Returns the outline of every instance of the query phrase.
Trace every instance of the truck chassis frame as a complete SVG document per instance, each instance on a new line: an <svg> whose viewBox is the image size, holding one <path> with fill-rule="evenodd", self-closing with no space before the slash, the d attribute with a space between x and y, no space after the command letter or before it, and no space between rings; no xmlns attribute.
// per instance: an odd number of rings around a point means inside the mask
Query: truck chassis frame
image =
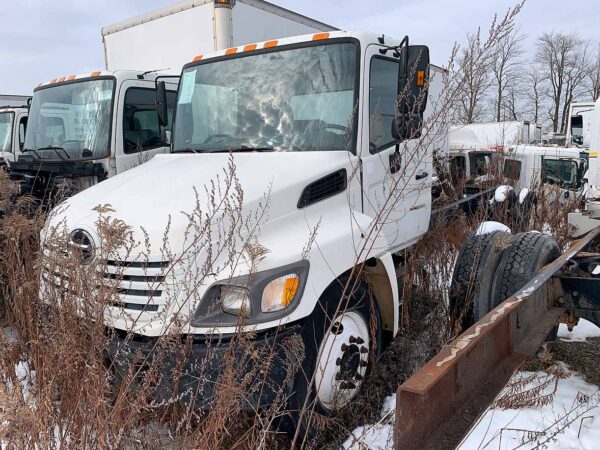
<svg viewBox="0 0 600 450"><path fill-rule="evenodd" d="M600 264L600 226L578 239L572 242L570 246L558 259L547 265L521 289L494 309L455 339L409 379L397 389L396 420L394 435L394 447L402 450L453 448L459 444L477 418L482 414L521 364L536 353L558 320L574 325L576 316L600 325L600 274L593 273Z"/></svg>

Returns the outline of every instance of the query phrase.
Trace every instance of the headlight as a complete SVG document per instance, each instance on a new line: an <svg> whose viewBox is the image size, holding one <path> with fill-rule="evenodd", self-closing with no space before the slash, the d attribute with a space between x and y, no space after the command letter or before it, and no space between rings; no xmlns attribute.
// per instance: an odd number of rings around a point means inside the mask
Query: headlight
<svg viewBox="0 0 600 450"><path fill-rule="evenodd" d="M237 325L239 316L245 317L244 324L253 324L278 319L284 317L296 308L301 299L308 275L309 261L303 260L298 262L277 268L246 275L215 283L207 290L194 314L191 325L195 327L207 327Z"/></svg>
<svg viewBox="0 0 600 450"><path fill-rule="evenodd" d="M273 312L278 311L286 307L294 301L298 288L300 279L296 273L292 273L277 278L269 282L265 287L262 294L261 310L264 312Z"/></svg>
<svg viewBox="0 0 600 450"><path fill-rule="evenodd" d="M240 316L249 317L251 314L251 307L250 296L248 290L242 287L234 286L221 286L221 306L224 312Z"/></svg>

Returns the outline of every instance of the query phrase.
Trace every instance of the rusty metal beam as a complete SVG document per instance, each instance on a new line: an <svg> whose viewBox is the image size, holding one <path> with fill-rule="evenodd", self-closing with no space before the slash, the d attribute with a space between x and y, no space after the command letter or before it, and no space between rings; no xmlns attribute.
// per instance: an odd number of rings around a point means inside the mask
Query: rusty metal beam
<svg viewBox="0 0 600 450"><path fill-rule="evenodd" d="M462 439L473 423L485 410L521 363L536 352L565 308L553 307L563 295L561 281L557 278L552 278L566 263L585 248L600 232L600 226L573 243L565 253L542 269L539 274L514 295L506 300L458 337L401 386L397 391L396 424L394 435L395 448L405 450L454 448Z"/></svg>

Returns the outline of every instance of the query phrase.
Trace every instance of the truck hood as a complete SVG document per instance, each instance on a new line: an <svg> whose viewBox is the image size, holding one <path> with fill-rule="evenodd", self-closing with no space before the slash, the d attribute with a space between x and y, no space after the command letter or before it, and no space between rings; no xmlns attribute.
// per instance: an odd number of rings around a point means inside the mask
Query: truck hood
<svg viewBox="0 0 600 450"><path fill-rule="evenodd" d="M353 156L346 152L332 151L328 152L289 152L218 154L174 154L158 155L148 162L89 188L68 199L54 211L49 222L50 227L64 224L69 231L79 227L94 232L100 214L95 208L100 205L110 207L109 217L121 220L132 228L135 240L150 242L152 255L159 254L166 232L171 251L179 253L185 244L185 231L190 223L189 214L199 210L205 215L224 196L218 192L225 192L228 178L233 176L241 190L230 189L230 195L239 196L244 215L248 216L263 212L261 222L265 223L299 210L298 201L305 187L312 182L339 169L345 168L350 175Z"/></svg>

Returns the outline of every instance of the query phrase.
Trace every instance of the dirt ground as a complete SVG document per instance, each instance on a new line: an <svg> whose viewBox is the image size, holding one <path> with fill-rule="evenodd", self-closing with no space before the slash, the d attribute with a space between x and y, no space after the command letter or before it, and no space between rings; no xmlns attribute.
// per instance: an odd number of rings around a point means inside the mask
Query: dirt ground
<svg viewBox="0 0 600 450"><path fill-rule="evenodd" d="M600 386L600 338L588 338L587 342L576 342L558 341L553 345L552 353L555 360L564 362L573 370L579 372L585 379L589 383Z"/></svg>

